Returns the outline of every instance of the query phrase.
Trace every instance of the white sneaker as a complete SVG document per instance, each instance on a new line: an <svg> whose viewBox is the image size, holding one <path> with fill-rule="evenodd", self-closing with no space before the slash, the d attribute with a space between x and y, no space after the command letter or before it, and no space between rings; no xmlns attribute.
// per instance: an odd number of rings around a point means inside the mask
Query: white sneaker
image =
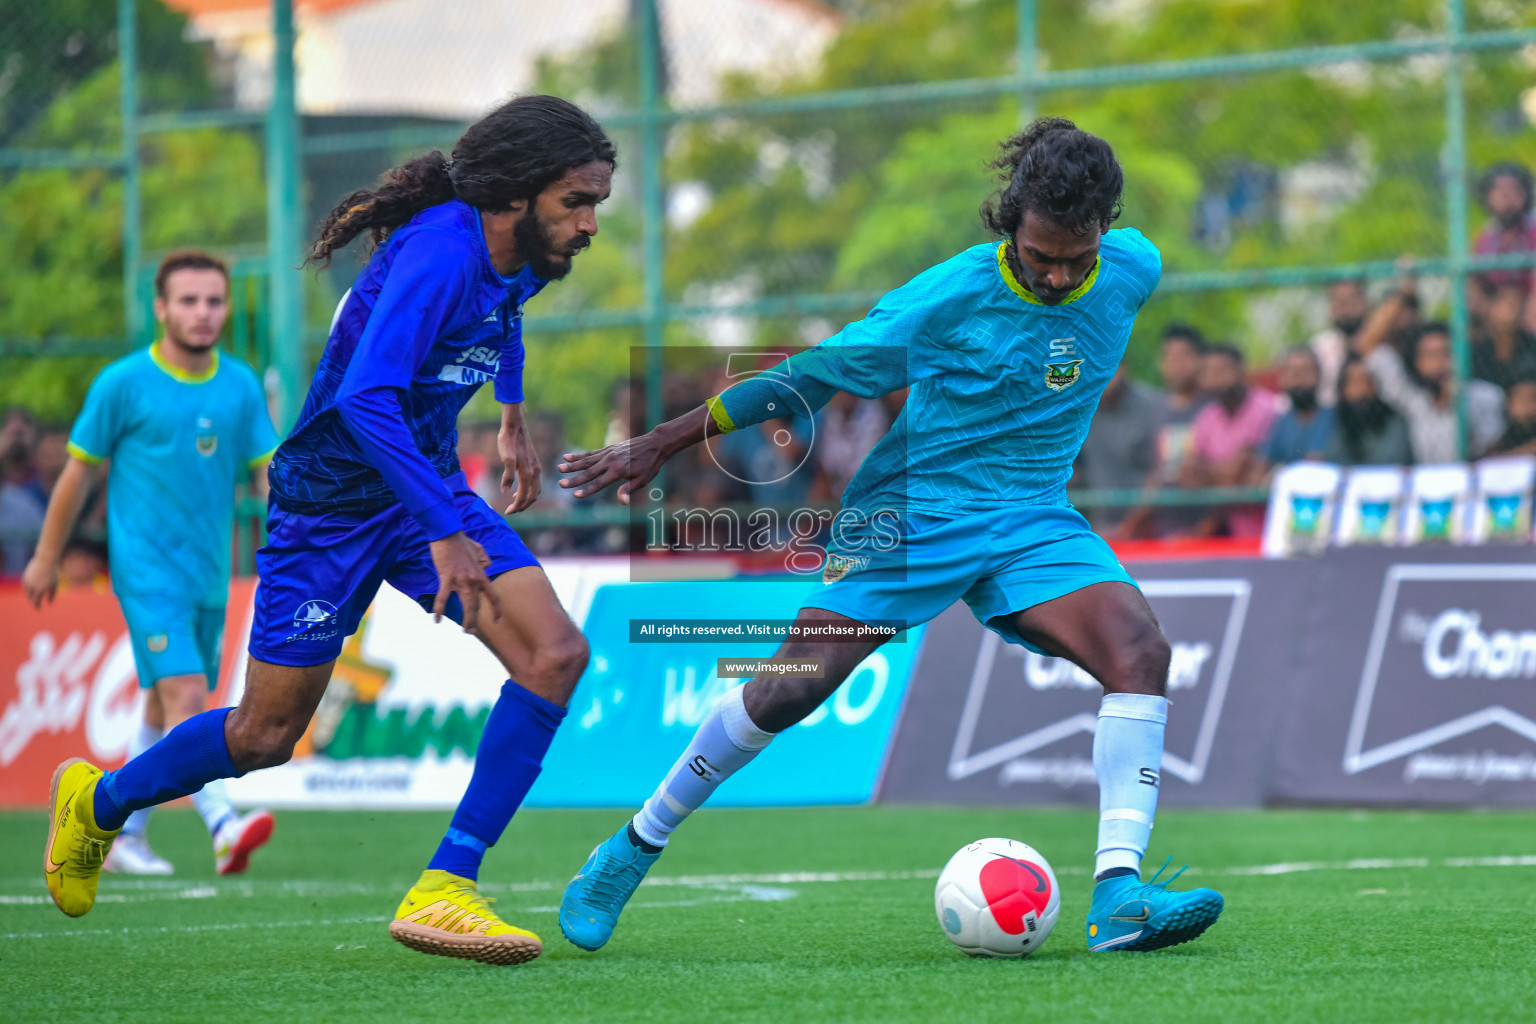
<svg viewBox="0 0 1536 1024"><path fill-rule="evenodd" d="M107 871L131 875L169 876L174 873L173 865L156 854L150 847L144 835L125 833L119 836L106 857L102 868Z"/></svg>
<svg viewBox="0 0 1536 1024"><path fill-rule="evenodd" d="M250 854L270 839L275 823L272 814L265 810L256 810L247 815L235 817L229 820L218 829L213 841L217 873L221 875L237 874L245 871L248 865Z"/></svg>

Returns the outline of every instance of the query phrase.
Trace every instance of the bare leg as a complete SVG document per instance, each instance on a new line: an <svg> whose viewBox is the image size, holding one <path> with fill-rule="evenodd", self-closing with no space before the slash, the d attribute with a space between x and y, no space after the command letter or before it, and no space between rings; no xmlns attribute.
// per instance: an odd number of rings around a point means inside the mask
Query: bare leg
<svg viewBox="0 0 1536 1024"><path fill-rule="evenodd" d="M1105 690L1095 730L1094 765L1100 788L1101 813L1094 875L1101 880L1136 874L1149 842L1160 784L1167 702L1164 696L1170 649L1143 595L1135 587L1119 582L1103 582L1017 614L1013 623L1023 637L1045 650L1069 659L1099 679Z"/></svg>
<svg viewBox="0 0 1536 1024"><path fill-rule="evenodd" d="M483 855L500 837L540 772L543 758L563 718L570 696L587 663L588 645L560 604L541 567L531 566L504 573L491 583L503 608L499 619L482 609L475 633L499 659L509 675L487 721L478 746L473 773L448 830L427 868L459 878L476 879Z"/></svg>
<svg viewBox="0 0 1536 1024"><path fill-rule="evenodd" d="M1016 614L1012 623L1022 637L1049 653L1072 661L1099 681L1107 693L1165 694L1170 648L1149 605L1139 589L1121 582L1102 582Z"/></svg>
<svg viewBox="0 0 1536 1024"><path fill-rule="evenodd" d="M753 678L746 684L743 694L745 708L753 723L766 732L777 733L802 720L818 708L847 678L867 656L884 643L884 638L845 643L824 641L785 641L774 654L780 659L821 659L824 664L824 677L815 679L766 676ZM807 625L832 623L856 627L856 621L840 614L823 609L807 607L801 609L796 622Z"/></svg>
<svg viewBox="0 0 1536 1024"><path fill-rule="evenodd" d="M285 666L264 662L253 657L249 659L245 689L240 702L225 721L225 736L231 760L241 773L283 764L289 760L295 745L305 731L331 677L334 661L306 667Z"/></svg>
<svg viewBox="0 0 1536 1024"><path fill-rule="evenodd" d="M554 704L565 707L587 663L589 649L584 637L561 605L543 570L535 565L503 573L492 582L505 612L498 618L482 612L475 635L496 655L510 676L524 688Z"/></svg>

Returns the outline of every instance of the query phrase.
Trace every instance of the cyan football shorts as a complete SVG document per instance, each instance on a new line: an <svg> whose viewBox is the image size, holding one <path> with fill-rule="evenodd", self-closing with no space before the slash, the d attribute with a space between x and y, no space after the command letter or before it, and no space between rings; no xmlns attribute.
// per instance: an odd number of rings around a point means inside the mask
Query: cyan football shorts
<svg viewBox="0 0 1536 1024"><path fill-rule="evenodd" d="M249 649L251 656L269 663L300 667L321 664L337 658L346 637L355 632L381 584L386 582L430 609L440 582L430 554L429 543L416 520L399 504L367 518L331 513L312 515L284 511L274 504L269 507L267 544L255 553L258 577ZM486 573L492 578L510 570L539 563L515 531L477 495L463 486L459 475L453 498L465 525L465 533L483 547L491 562ZM461 622L463 608L457 595L452 595L445 614Z"/></svg>
<svg viewBox="0 0 1536 1024"><path fill-rule="evenodd" d="M189 604L173 595L119 594L118 598L129 632L140 688L149 688L162 679L186 675L206 675L210 691L217 686L225 617L224 607L202 607Z"/></svg>
<svg viewBox="0 0 1536 1024"><path fill-rule="evenodd" d="M866 530L852 536L861 546L835 542L829 552L827 578L834 580L813 591L803 605L832 611L858 621L889 620L915 626L936 617L958 599L963 599L978 620L1009 642L1046 654L1023 639L1012 625L1011 615L1098 583L1113 581L1136 585L1109 547L1079 512L1068 506L1021 505L949 519L908 512L899 541L881 551L876 533Z"/></svg>

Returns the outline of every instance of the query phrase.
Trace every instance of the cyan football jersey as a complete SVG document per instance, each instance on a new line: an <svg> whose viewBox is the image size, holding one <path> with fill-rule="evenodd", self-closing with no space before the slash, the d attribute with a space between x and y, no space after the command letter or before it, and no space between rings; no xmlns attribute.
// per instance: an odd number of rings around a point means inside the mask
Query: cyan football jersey
<svg viewBox="0 0 1536 1024"><path fill-rule="evenodd" d="M252 369L226 353L216 353L209 373L196 377L164 361L154 345L109 364L94 380L68 442L71 455L90 463L111 459L107 481L107 518L110 571L114 590L120 594L173 596L181 602L206 607L223 607L227 600L236 480L271 455L278 443L267 412L264 393Z"/></svg>
<svg viewBox="0 0 1536 1024"><path fill-rule="evenodd" d="M1006 264L1001 243L980 244L923 273L883 297L869 315L820 344L723 393L711 408L722 427L735 428L808 406L813 412L841 389L869 399L910 386L909 398L892 429L870 453L844 493L843 505L871 513L883 507L950 517L1018 504L1066 504L1066 483L1103 391L1123 357L1136 314L1154 290L1162 274L1159 251L1135 228L1105 233L1098 262L1082 285L1058 306L1044 305L1016 280Z"/></svg>

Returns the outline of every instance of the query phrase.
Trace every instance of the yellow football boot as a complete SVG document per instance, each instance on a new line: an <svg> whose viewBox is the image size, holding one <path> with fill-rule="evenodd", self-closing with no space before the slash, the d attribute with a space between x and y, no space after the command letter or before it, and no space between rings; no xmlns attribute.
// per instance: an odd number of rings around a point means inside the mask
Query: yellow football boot
<svg viewBox="0 0 1536 1024"><path fill-rule="evenodd" d="M426 870L400 905L389 928L392 938L408 947L423 953L475 960L487 964L518 964L534 959L542 953L542 942L534 933L506 924L489 907L491 899L480 894L474 881L440 870Z"/></svg>
<svg viewBox="0 0 1536 1024"><path fill-rule="evenodd" d="M61 911L72 917L82 916L93 907L103 863L119 831L97 829L94 817L94 791L104 772L78 757L62 762L52 777L50 796L50 825L45 852L45 879L50 896Z"/></svg>

